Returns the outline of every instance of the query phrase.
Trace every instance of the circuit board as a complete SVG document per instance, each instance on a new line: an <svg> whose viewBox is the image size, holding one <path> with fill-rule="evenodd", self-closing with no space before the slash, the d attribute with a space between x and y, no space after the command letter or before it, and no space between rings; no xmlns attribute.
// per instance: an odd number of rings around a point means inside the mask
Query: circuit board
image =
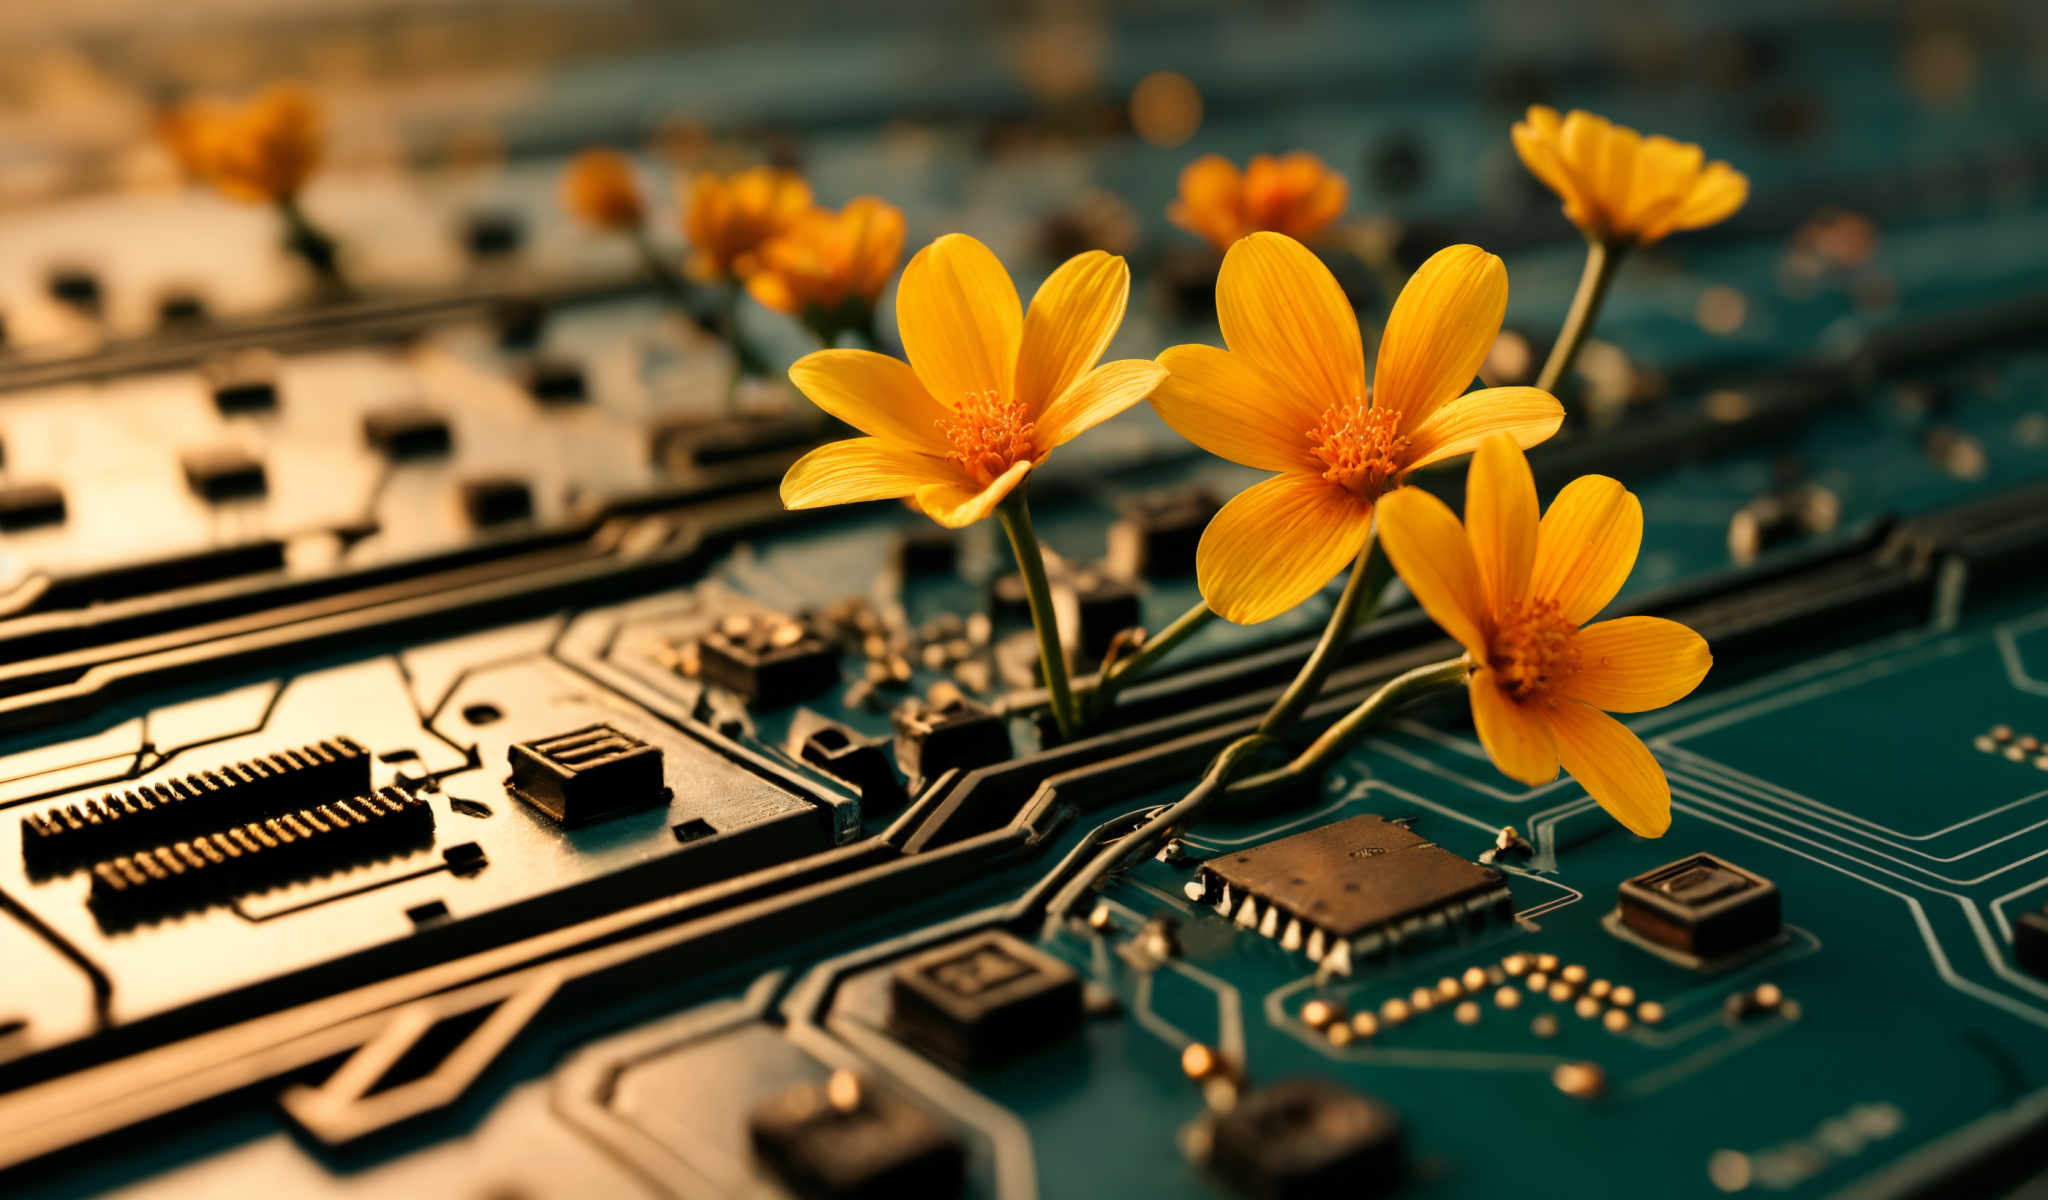
<svg viewBox="0 0 2048 1200"><path fill-rule="evenodd" d="M400 93L430 35L493 22L466 66L536 54L581 18L547 3L421 16L417 39L370 21L220 38L322 38L367 63L355 100L408 105L403 172L347 127L306 201L352 250L353 296L309 300L261 212L189 189L113 185L112 149L26 124L0 278L0 1188L7 1196L1417 1196L2018 1195L2048 1176L2048 467L2048 162L2039 11L1807 11L1770 4L1648 5L1634 39L1583 13L1551 21L1507 7L1141 4L991 16L988 29L893 9L853 31L834 5L800 44L726 26L697 47L690 14L610 14L532 87ZM1644 553L1610 610L1682 619L1714 648L1706 685L1676 706L1627 719L1669 775L1674 819L1660 840L1627 833L1569 777L1529 790L1493 768L1460 701L1436 698L1377 731L1302 795L1212 813L1065 906L1084 863L1186 793L1213 754L1253 726L1310 652L1341 584L1263 625L1209 624L1076 741L1053 737L1011 552L988 522L954 533L895 503L789 512L777 484L831 430L774 379L728 392L728 346L671 306L632 253L560 214L563 163L584 143L658 144L681 111L735 144L797 160L822 198L880 194L907 211L913 246L955 229L987 241L1029 291L1069 253L1103 244L1130 259L1134 291L1112 358L1218 339L1209 263L1162 216L1193 156L1310 149L1352 180L1352 213L1401 274L1455 240L1501 253L1511 274L1504 376L1563 323L1584 249L1510 147L1508 124L1531 102L1583 107L1700 142L1749 173L1754 199L1733 221L1641 251L1619 276L1559 436L1529 454L1544 500L1576 475L1612 474L1642 498ZM1193 448L1142 405L1062 449L1031 485L1070 650L1084 675L1128 627L1157 630L1198 600L1193 545L1218 503L1261 476ZM1308 734L1449 643L1398 587L1309 708ZM1166 146L1126 111L1133 86L1163 68L1201 85L1199 133ZM1371 334L1392 294L1366 258L1330 253ZM796 324L749 309L749 331L786 364L807 347ZM102 62L154 63L145 33L82 32ZM494 150L481 165L448 148L487 118ZM1457 507L1462 469L1417 476ZM1018 46L1089 65L1078 84Z"/></svg>

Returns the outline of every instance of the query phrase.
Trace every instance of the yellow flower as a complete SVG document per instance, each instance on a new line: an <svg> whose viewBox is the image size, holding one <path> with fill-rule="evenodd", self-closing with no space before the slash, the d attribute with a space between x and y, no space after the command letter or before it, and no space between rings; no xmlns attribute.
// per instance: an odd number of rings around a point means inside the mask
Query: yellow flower
<svg viewBox="0 0 2048 1200"><path fill-rule="evenodd" d="M898 324L909 363L864 350L838 349L812 353L792 366L789 377L820 408L868 435L829 444L809 453L789 470L780 489L785 506L800 508L906 496L937 522L955 528L983 519L1056 447L1143 399L1166 375L1154 362L1127 360L1095 365L1122 320L1130 285L1124 260L1096 250L1071 258L1044 282L1024 314L1011 278L993 254L973 237L951 233L918 253L904 270L896 295Z"/></svg>
<svg viewBox="0 0 2048 1200"><path fill-rule="evenodd" d="M274 203L292 200L319 163L322 149L321 114L316 104L300 89L287 85L273 88L243 106L200 121L194 159L218 189L232 198L252 202Z"/></svg>
<svg viewBox="0 0 2048 1200"><path fill-rule="evenodd" d="M1243 171L1222 156L1207 155L1188 165L1179 176L1179 199L1168 208L1171 222L1210 241L1219 250L1226 250L1240 239L1254 232L1271 231L1309 242L1343 212L1349 195L1345 179L1307 151L1280 156L1255 155Z"/></svg>
<svg viewBox="0 0 2048 1200"><path fill-rule="evenodd" d="M1591 240L1647 245L1675 232L1716 224L1735 213L1747 198L1748 180L1723 161L1705 163L1702 148L1659 135L1647 137L1588 112L1575 110L1563 117L1546 106L1531 106L1525 120L1512 126L1513 144L1527 168L1564 200L1564 213Z"/></svg>
<svg viewBox="0 0 2048 1200"><path fill-rule="evenodd" d="M1661 836L1671 823L1669 783L1645 744L1607 712L1641 712L1672 704L1696 688L1713 661L1704 639L1683 624L1636 615L1583 626L1613 598L1635 563L1643 530L1640 504L1618 481L1602 476L1580 477L1562 489L1539 522L1535 487L1525 457L1509 438L1493 437L1480 446L1471 464L1464 527L1444 503L1415 488L1384 498L1380 515L1382 545L1428 615L1465 647L1475 667L1469 681L1470 704L1481 743L1501 772L1532 787L1554 780L1560 763L1610 815L1641 837Z"/></svg>
<svg viewBox="0 0 2048 1200"><path fill-rule="evenodd" d="M1233 498L1205 530L1197 554L1197 580L1207 604L1230 621L1249 624L1279 615L1311 596L1360 553L1370 533L1375 502L1412 470L1472 451L1486 436L1504 431L1526 446L1549 438L1562 425L1563 409L1551 395L1528 387L1494 388L1463 395L1496 338L1504 315L1508 284L1502 261L1472 245L1447 247L1430 258L1409 281L1393 306L1379 347L1372 390L1367 388L1360 330L1350 305L1329 270L1300 243L1279 234L1259 232L1235 244L1226 256L1217 282L1217 311L1227 350L1197 344L1171 347L1158 359L1171 373L1151 399L1160 416L1182 436L1222 458L1278 474Z"/></svg>
<svg viewBox="0 0 2048 1200"><path fill-rule="evenodd" d="M220 106L206 102L187 102L173 105L159 111L153 124L156 137L173 156L182 172L189 180L204 180L210 173L208 161L210 127L223 119L224 113Z"/></svg>
<svg viewBox="0 0 2048 1200"><path fill-rule="evenodd" d="M813 205L811 187L797 172L763 165L723 176L709 172L698 173L692 181L684 213L685 232L694 249L690 271L705 281L747 276L755 269L758 252L765 243L789 231Z"/></svg>
<svg viewBox="0 0 2048 1200"><path fill-rule="evenodd" d="M756 272L748 278L749 291L758 302L773 310L800 317L809 312L837 313L851 300L870 306L897 267L905 236L905 219L901 210L871 195L852 199L840 212L813 208L790 231L763 246Z"/></svg>
<svg viewBox="0 0 2048 1200"><path fill-rule="evenodd" d="M626 232L637 228L644 220L645 206L631 163L623 154L611 149L593 148L582 151L569 164L564 173L562 195L564 208L578 219L598 230L612 232Z"/></svg>

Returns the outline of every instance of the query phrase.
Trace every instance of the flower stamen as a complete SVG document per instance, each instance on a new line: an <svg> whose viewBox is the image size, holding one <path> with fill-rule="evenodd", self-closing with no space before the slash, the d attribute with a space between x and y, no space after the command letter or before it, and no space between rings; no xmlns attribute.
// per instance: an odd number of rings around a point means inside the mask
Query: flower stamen
<svg viewBox="0 0 2048 1200"><path fill-rule="evenodd" d="M1576 642L1578 627L1565 617L1555 599L1530 600L1498 619L1489 642L1488 666L1494 671L1500 686L1514 701L1527 703L1544 700L1578 670L1579 658Z"/></svg>
<svg viewBox="0 0 2048 1200"><path fill-rule="evenodd" d="M1400 414L1392 410L1371 407L1366 399L1358 398L1330 406L1309 434L1315 455L1327 466L1322 476L1370 501L1377 498L1402 470L1409 439L1396 434Z"/></svg>
<svg viewBox="0 0 2048 1200"><path fill-rule="evenodd" d="M1002 397L995 389L967 393L949 417L939 419L936 424L953 449L946 456L981 487L987 487L1019 461L1037 461L1034 443L1035 427L1027 405L1020 399Z"/></svg>

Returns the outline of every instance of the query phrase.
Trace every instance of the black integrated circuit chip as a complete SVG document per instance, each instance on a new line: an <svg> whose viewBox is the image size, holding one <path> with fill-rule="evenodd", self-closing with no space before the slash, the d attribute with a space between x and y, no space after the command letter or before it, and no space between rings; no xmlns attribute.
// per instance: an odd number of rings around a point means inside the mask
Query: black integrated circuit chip
<svg viewBox="0 0 2048 1200"><path fill-rule="evenodd" d="M792 1192L809 1200L872 1200L908 1196L946 1197L959 1194L964 1186L965 1152L960 1140L907 1101L843 1071L822 1084L804 1083L763 1103L748 1116L748 1135L759 1158Z"/></svg>
<svg viewBox="0 0 2048 1200"><path fill-rule="evenodd" d="M1455 923L1507 915L1512 902L1500 871L1468 861L1377 815L1361 815L1210 860L1200 867L1199 882L1205 900L1229 917L1342 974L1357 956L1382 951L1408 938L1449 931Z"/></svg>
<svg viewBox="0 0 2048 1200"><path fill-rule="evenodd" d="M1401 1122L1391 1108L1336 1083L1318 1079L1284 1080L1247 1093L1232 1110L1213 1119L1208 1165L1239 1193L1262 1200L1311 1200L1378 1196L1391 1193L1401 1182L1405 1160Z"/></svg>
<svg viewBox="0 0 2048 1200"><path fill-rule="evenodd" d="M1620 887L1617 912L1622 925L1639 938L1704 968L1770 940L1781 932L1781 898L1774 883L1713 855L1702 853L1669 863L1624 882Z"/></svg>
<svg viewBox="0 0 2048 1200"><path fill-rule="evenodd" d="M1002 931L987 931L941 947L901 963L891 978L890 1032L959 1071L978 1069L1020 1056L1071 1033L1080 1023L1082 1009L1079 976L1070 966Z"/></svg>

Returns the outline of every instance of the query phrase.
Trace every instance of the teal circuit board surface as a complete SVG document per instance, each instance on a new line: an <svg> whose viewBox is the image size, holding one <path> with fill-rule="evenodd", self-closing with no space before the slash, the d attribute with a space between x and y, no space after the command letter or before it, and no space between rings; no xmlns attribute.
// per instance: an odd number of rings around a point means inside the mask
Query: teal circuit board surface
<svg viewBox="0 0 2048 1200"><path fill-rule="evenodd" d="M328 85L339 151L304 199L351 255L353 294L310 293L261 219L193 189L116 185L119 148L23 128L0 265L0 1195L26 1197L1252 1197L1972 1197L2040 1194L2048 1179L2048 29L2027 6L1661 4L1540 14L1505 5L1193 4L1004 5L984 16L802 4L768 16L504 3L397 28L355 11L289 28L215 12L192 37L241 48L328 45L266 72L359 64ZM681 256L672 166L761 157L797 164L827 203L874 193L905 209L911 250L955 229L986 241L1029 294L1069 254L1103 245L1131 264L1130 310L1106 358L1219 341L1211 250L1164 220L1181 168L1198 155L1313 151L1349 181L1347 215L1320 246L1374 342L1398 282L1441 245L1473 241L1506 260L1511 293L1484 383L1526 383L1566 316L1585 250L1507 136L1529 103L1585 108L1700 143L1751 178L1740 214L1630 255L1564 400L1565 428L1529 455L1545 503L1572 477L1611 474L1642 501L1643 553L1606 615L1665 615L1698 629L1716 658L1703 687L1673 707L1626 717L1670 779L1673 823L1661 839L1632 836L1568 777L1530 789L1495 770L1455 694L1405 709L1299 792L1139 836L1268 707L1310 652L1343 582L1263 625L1208 624L1076 740L1054 736L1011 550L990 521L952 534L899 503L785 511L782 473L830 432L775 378L727 389L735 357L714 322L680 315L629 246L570 223L557 198L565 162L587 143L633 147L659 214L652 250ZM1192 545L1216 505L1264 476L1193 448L1142 405L1070 443L1032 474L1031 499L1076 671L1089 675L1119 631L1162 628L1198 601ZM1391 677L1455 650L1397 582L1292 736L1302 743ZM171 71L143 27L66 33L109 73ZM1161 137L1130 96L1164 70L1200 94L1192 137ZM781 366L808 348L798 324L747 306L740 327ZM319 811L302 846L231 843L241 823ZM182 844L196 865L170 901L142 855ZM1461 505L1463 465L1413 479ZM1088 864L1121 845L1132 861L1096 879ZM456 151L487 125L488 166ZM884 292L882 348L901 350Z"/></svg>

